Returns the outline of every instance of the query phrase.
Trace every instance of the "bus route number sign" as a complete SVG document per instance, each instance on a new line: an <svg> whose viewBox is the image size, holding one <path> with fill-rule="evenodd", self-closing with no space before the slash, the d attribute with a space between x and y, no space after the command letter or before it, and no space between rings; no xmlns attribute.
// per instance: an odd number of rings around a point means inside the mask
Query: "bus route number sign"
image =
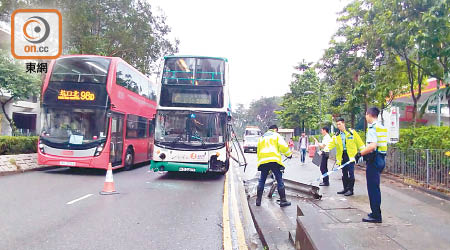
<svg viewBox="0 0 450 250"><path fill-rule="evenodd" d="M86 101L94 101L95 99L95 95L93 92L87 91L67 90L60 89L57 98L59 100L67 100Z"/></svg>

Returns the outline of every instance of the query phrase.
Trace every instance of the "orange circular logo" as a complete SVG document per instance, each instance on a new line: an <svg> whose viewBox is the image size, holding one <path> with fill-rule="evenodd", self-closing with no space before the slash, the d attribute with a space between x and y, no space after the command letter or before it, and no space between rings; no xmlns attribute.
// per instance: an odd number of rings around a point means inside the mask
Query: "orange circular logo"
<svg viewBox="0 0 450 250"><path fill-rule="evenodd" d="M32 43L41 43L45 41L49 36L50 32L50 28L49 23L43 18L38 16L34 16L28 19L27 19L23 27L23 33L26 40Z"/></svg>

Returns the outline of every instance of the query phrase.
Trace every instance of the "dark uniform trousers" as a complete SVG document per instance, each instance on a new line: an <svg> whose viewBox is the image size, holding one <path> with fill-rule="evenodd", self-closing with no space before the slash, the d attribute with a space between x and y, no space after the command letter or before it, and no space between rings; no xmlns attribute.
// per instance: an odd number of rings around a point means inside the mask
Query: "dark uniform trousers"
<svg viewBox="0 0 450 250"><path fill-rule="evenodd" d="M283 189L284 189L284 183L282 178L282 174L281 170L285 168L281 165L275 162L271 162L260 165L258 168L259 171L261 171L261 175L258 182L258 189L263 191L265 183L270 170L272 171L272 172L275 176L277 182L277 186L278 190Z"/></svg>
<svg viewBox="0 0 450 250"><path fill-rule="evenodd" d="M380 153L376 152L376 156L372 159L368 159L367 164L366 175L368 194L371 208L372 212L371 217L377 219L381 219L381 211L380 207L381 203L380 180L381 173L385 167L385 154Z"/></svg>
<svg viewBox="0 0 450 250"><path fill-rule="evenodd" d="M327 163L328 163L329 153L325 152L323 152L320 166L320 170L322 174L323 176L323 174L328 172ZM326 184L329 184L329 176L327 176L323 178L323 182Z"/></svg>
<svg viewBox="0 0 450 250"><path fill-rule="evenodd" d="M342 175L343 173L342 179L345 191L346 190L351 190L353 193L354 181L355 183L354 171L354 167L355 163L353 162L351 162L343 168L342 169ZM349 157L346 150L343 151L342 160L342 165L348 162L349 161Z"/></svg>

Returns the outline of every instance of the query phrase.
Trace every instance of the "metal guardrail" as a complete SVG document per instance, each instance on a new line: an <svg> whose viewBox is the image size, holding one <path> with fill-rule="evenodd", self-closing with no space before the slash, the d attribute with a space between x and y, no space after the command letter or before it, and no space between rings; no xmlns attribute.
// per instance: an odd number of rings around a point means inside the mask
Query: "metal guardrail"
<svg viewBox="0 0 450 250"><path fill-rule="evenodd" d="M403 150L393 147L389 147L386 159L386 166L385 171L410 179L407 181L414 182L411 184L416 184L424 186L428 188L431 187L441 191L450 192L450 149L413 149Z"/></svg>

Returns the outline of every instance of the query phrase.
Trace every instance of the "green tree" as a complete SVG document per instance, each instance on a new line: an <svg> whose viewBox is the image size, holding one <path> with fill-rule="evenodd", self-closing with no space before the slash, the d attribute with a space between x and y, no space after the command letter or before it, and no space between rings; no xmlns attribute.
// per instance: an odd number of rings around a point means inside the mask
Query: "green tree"
<svg viewBox="0 0 450 250"><path fill-rule="evenodd" d="M338 19L340 26L330 42L330 48L326 50L322 58L319 66L326 77L324 79L330 88L333 107L331 110L335 116L349 116L351 127L354 127L357 116L361 114L363 109L367 109L368 102L372 100L375 85L374 80L374 69L382 56L376 37L373 36L373 32L364 20L368 11L361 7L361 2L355 1L347 6L343 11Z"/></svg>
<svg viewBox="0 0 450 250"><path fill-rule="evenodd" d="M167 54L172 54L177 52L178 41L172 42L167 38L171 28L165 23L167 18L163 15L157 15L152 11L151 6L147 1L137 0L127 0L123 1L111 0L88 0L90 1L80 0L76 1L70 0L62 0L61 8L67 21L67 31L65 34L65 47L70 53L89 54L97 54L120 57L135 66L143 72L151 72L156 70L156 64L157 60Z"/></svg>
<svg viewBox="0 0 450 250"><path fill-rule="evenodd" d="M248 121L247 125L255 125L259 127L262 131L266 131L270 125L275 124L278 126L280 125L280 120L279 122L278 116L276 112L280 109L281 97L263 97L251 102L248 112Z"/></svg>
<svg viewBox="0 0 450 250"><path fill-rule="evenodd" d="M149 2L142 0L61 0L57 1L39 0L19 1L14 3L7 0L3 0L0 9L0 15L3 19L14 10L17 6L30 8L43 7L60 9L63 19L63 50L65 54L91 54L120 57L143 72L149 74L157 70L159 59L168 54L172 54L178 51L179 40L172 41L167 37L171 30L166 23L166 16L153 12Z"/></svg>
<svg viewBox="0 0 450 250"><path fill-rule="evenodd" d="M368 5L372 7L370 12L372 12L370 21L372 21L379 32L379 34L383 41L383 46L391 53L400 57L405 63L408 82L413 101L413 123L415 125L418 102L421 97L421 93L422 85L429 75L424 68L428 63L429 59L419 52L422 48L423 44L418 43L418 35L421 31L423 13L433 5L433 1L417 1L405 0L401 1L393 0L367 0Z"/></svg>
<svg viewBox="0 0 450 250"><path fill-rule="evenodd" d="M304 61L294 68L299 69L299 73L293 74L293 80L290 85L290 92L284 95L282 101L281 106L283 109L277 112L280 116L283 127L291 128L300 127L317 128L320 119L319 114L319 93L324 92L320 87L320 82L314 68L310 67L311 64L305 64Z"/></svg>
<svg viewBox="0 0 450 250"><path fill-rule="evenodd" d="M419 24L420 30L417 36L417 43L421 45L420 48L419 53L423 58L427 58L424 68L427 73L438 80L438 84L441 81L445 83L445 89L440 89L425 102L422 106L421 113L423 113L429 102L434 101L439 97L442 99L445 96L448 102L448 106L450 107L450 35L450 1L444 1L437 0L429 2L432 4L422 13Z"/></svg>
<svg viewBox="0 0 450 250"><path fill-rule="evenodd" d="M4 98L0 98L0 102L4 117L6 118L12 130L15 131L16 129L13 120L8 115L6 111L6 105L15 100L26 99L38 95L40 88L40 78L33 74L29 74L25 72L25 65L13 59L4 51L0 50L0 95Z"/></svg>
<svg viewBox="0 0 450 250"><path fill-rule="evenodd" d="M240 137L244 134L245 130L245 128L248 124L249 120L248 114L248 110L245 108L243 104L238 104L236 109L232 111L233 127L235 132L238 137Z"/></svg>
<svg viewBox="0 0 450 250"><path fill-rule="evenodd" d="M357 115L361 119L368 107L374 105L383 109L389 106L394 96L403 90L407 82L407 77L416 84L418 78L422 83L424 75L422 71L413 65L408 65L396 51L390 47L386 36L381 35L384 30L388 30L392 27L385 23L388 27L382 27L378 17L385 13L378 8L374 8L374 1L356 0L349 4L341 13L339 19L340 27L330 42L330 46L325 52L320 62L320 67L325 76L325 80L331 89L331 97L333 105L332 111L335 116L346 115L350 117L351 124L354 128ZM400 49L415 52L404 44L397 44Z"/></svg>

